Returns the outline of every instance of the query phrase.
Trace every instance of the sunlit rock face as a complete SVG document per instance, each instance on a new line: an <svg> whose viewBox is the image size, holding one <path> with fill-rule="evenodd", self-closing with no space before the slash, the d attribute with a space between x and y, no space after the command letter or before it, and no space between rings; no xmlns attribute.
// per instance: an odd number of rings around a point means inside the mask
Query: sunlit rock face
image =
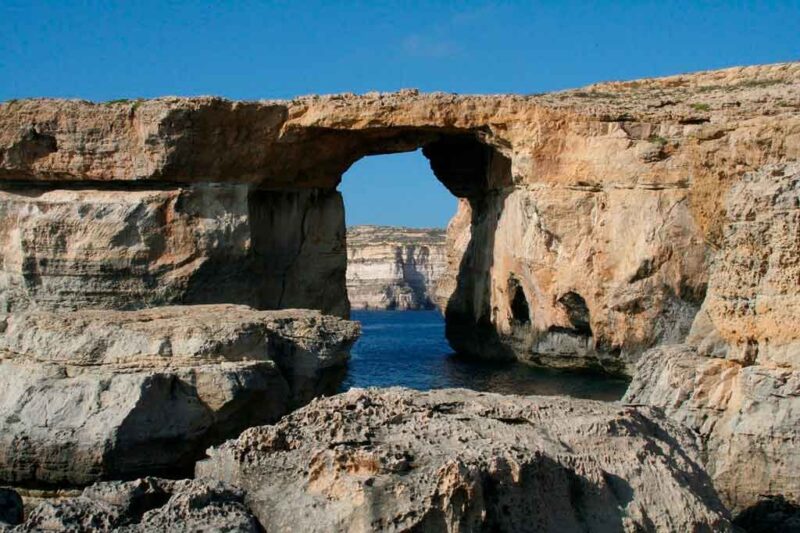
<svg viewBox="0 0 800 533"><path fill-rule="evenodd" d="M790 63L607 84L536 96L465 96L417 93L317 96L286 101L232 102L216 98L170 98L101 104L61 100L23 100L0 105L0 178L8 198L4 223L2 300L7 309L126 308L169 303L245 303L259 308L306 307L347 316L344 212L336 189L344 171L362 156L422 149L436 177L460 200L460 210L449 227L447 265L434 298L445 311L448 337L454 348L477 357L513 358L556 367L593 368L632 375L636 361L649 347L684 340L707 291L709 259L720 245L725 216L722 199L746 172L800 156L800 64ZM119 219L98 238L90 234L107 200L120 206L109 217ZM68 201L47 219L40 202L83 193L83 209ZM188 198L170 204L170 195Z"/></svg>
<svg viewBox="0 0 800 533"><path fill-rule="evenodd" d="M800 504L800 454L800 332L797 327L800 310L800 163L771 165L747 176L729 191L725 205L728 221L723 228L722 242L711 263L708 292L685 344L651 349L641 359L624 401L658 406L674 418L696 430L706 442L708 459L706 466L725 501L736 513L756 509L770 498L781 497L796 505Z"/></svg>
<svg viewBox="0 0 800 533"><path fill-rule="evenodd" d="M380 226L353 226L347 230L347 291L351 309L364 309L417 310L435 308L434 297L436 284L446 267L445 231L440 229L420 229Z"/></svg>

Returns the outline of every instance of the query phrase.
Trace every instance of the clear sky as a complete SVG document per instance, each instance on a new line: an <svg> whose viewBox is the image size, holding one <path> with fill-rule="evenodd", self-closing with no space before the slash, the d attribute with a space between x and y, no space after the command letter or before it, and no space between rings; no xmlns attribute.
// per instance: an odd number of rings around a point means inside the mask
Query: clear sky
<svg viewBox="0 0 800 533"><path fill-rule="evenodd" d="M94 100L171 95L212 94L241 99L280 98L312 93L386 91L409 87L464 93L533 93L578 86L598 81L653 76L747 64L800 60L800 0L747 2L596 1L592 2L391 2L297 1L287 2L91 1L0 0L0 100L33 96L75 97ZM445 225L454 204L429 173L420 154L377 157L357 163L342 185L351 223L371 222L421 226ZM390 200L385 191L399 189L403 183L413 184L408 193Z"/></svg>

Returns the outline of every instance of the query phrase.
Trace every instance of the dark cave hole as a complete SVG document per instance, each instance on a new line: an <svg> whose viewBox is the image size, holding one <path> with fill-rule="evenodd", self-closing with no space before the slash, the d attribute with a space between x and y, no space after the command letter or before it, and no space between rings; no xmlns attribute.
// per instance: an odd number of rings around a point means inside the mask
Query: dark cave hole
<svg viewBox="0 0 800 533"><path fill-rule="evenodd" d="M567 292L558 299L559 304L564 307L573 330L577 334L585 336L592 336L592 331L590 325L590 314L584 298L575 292Z"/></svg>
<svg viewBox="0 0 800 533"><path fill-rule="evenodd" d="M515 278L511 278L509 281L509 293L511 296L511 300L510 304L513 320L518 324L525 325L530 323L530 313L528 303L523 289Z"/></svg>

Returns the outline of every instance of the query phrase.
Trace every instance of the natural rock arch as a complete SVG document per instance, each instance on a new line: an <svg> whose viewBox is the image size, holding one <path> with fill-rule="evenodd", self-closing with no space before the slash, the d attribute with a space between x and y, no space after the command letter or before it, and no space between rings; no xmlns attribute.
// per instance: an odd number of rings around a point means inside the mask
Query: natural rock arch
<svg viewBox="0 0 800 533"><path fill-rule="evenodd" d="M315 96L286 101L232 102L216 98L170 98L97 104L72 100L24 100L0 105L0 201L6 226L0 230L4 269L0 274L0 306L5 310L102 308L129 309L171 304L233 302L261 308L310 307L346 316L344 210L336 186L347 168L363 156L423 149L439 179L461 200L448 237L451 246L448 273L437 298L446 311L447 335L456 349L482 356L509 356L560 366L599 367L630 374L641 352L656 344L683 340L701 303L707 281L707 259L723 225L722 194L748 170L797 156L796 110L776 103L791 97L800 77L800 66L783 64L605 85L538 96L463 96L405 91L393 94ZM569 291L581 295L591 313L591 331L579 353L564 353L549 332L573 326L557 298ZM505 284L511 274L518 276L530 307L531 323L522 336L515 333ZM785 99L770 98L773 89Z"/></svg>

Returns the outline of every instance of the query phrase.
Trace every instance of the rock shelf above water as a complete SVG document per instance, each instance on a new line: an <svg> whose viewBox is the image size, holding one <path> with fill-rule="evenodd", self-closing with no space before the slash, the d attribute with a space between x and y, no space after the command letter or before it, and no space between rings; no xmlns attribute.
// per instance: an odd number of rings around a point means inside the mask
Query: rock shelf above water
<svg viewBox="0 0 800 533"><path fill-rule="evenodd" d="M158 474L187 474L209 444L234 436L247 427L272 421L316 396L334 390L350 348L360 332L357 324L308 310L258 311L243 306L210 305L156 308L139 311L83 311L67 313L35 312L5 316L0 341L0 482L36 486L83 485L99 479L121 479Z"/></svg>

